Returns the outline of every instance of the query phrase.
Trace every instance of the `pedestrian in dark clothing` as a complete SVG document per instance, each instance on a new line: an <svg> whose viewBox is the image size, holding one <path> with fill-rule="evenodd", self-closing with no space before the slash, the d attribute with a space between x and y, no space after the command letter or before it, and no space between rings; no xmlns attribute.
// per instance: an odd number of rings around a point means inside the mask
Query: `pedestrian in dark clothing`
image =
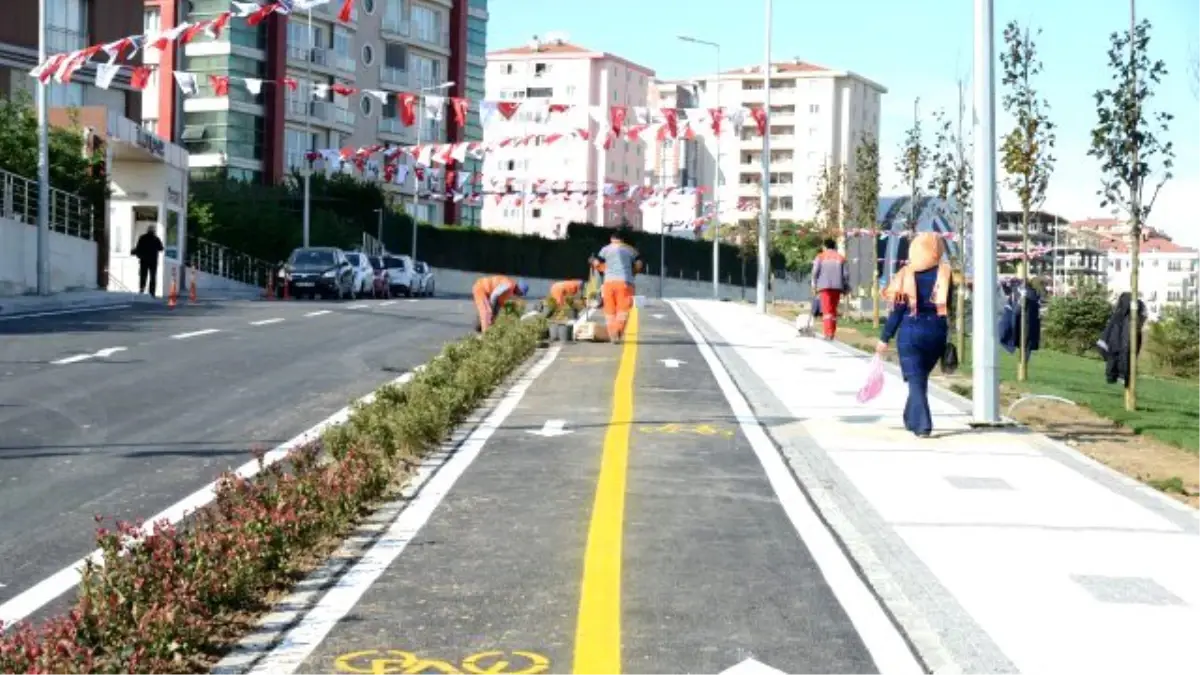
<svg viewBox="0 0 1200 675"><path fill-rule="evenodd" d="M1125 292L1120 295L1101 337L1096 343L1105 361L1105 370L1106 382L1110 384L1115 383L1119 379L1123 381L1125 388L1129 387L1130 348L1131 341L1129 332L1130 314L1132 307L1132 297L1130 292ZM1138 335L1135 349L1139 355L1142 344L1142 331L1147 319L1146 303L1138 300Z"/></svg>
<svg viewBox="0 0 1200 675"><path fill-rule="evenodd" d="M1026 326L1027 330L1026 351L1027 361L1032 352L1040 349L1040 308L1041 298L1037 291L1030 287L1024 287L1017 281L1005 291L1005 304L999 327L999 343L1010 355L1019 349L1022 317L1023 313L1027 314Z"/></svg>
<svg viewBox="0 0 1200 675"><path fill-rule="evenodd" d="M164 244L156 234L152 224L138 239L132 252L139 262L139 293L147 292L152 296L157 295L155 290L157 279L158 256L164 251Z"/></svg>
<svg viewBox="0 0 1200 675"><path fill-rule="evenodd" d="M901 370L909 391L903 415L905 428L918 437L931 436L933 424L928 401L928 383L931 372L945 353L948 337L948 304L952 294L952 271L949 264L942 261L945 251L945 242L939 235L927 232L916 235L909 248L908 264L896 273L885 292L885 298L892 303L892 309L882 330L876 352L881 355L885 353L892 337L896 337Z"/></svg>

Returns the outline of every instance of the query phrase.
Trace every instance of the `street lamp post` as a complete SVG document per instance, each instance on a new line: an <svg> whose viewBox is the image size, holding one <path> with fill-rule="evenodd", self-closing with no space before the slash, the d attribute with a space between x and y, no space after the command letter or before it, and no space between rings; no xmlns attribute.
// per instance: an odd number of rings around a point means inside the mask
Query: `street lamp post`
<svg viewBox="0 0 1200 675"><path fill-rule="evenodd" d="M715 152L713 182L712 186L713 190L714 209L710 224L713 236L712 259L713 267L712 275L713 299L719 299L720 239L719 235L720 219L720 204L721 160L722 154L720 133L714 133ZM710 47L714 49L716 54L716 110L721 111L721 49L718 43L681 35L678 39L691 43ZM703 209L703 200L700 201Z"/></svg>
<svg viewBox="0 0 1200 675"><path fill-rule="evenodd" d="M416 144L419 148L422 141L422 132L425 122L423 100L425 94L448 89L455 85L455 81L449 81L438 85L422 87L418 90L417 98L418 116ZM411 248L411 255L414 265L417 261L418 233L418 225L416 217L417 207L419 203L419 194L420 182L414 170L413 175L414 179L413 212L410 216L412 223ZM414 169L416 160L414 158Z"/></svg>
<svg viewBox="0 0 1200 675"><path fill-rule="evenodd" d="M51 291L50 286L49 261L49 201L50 197L48 143L48 87L39 76L37 87L37 109L38 143L37 176L38 176L36 281L38 295L49 295ZM38 64L45 64L47 55L47 15L46 0L39 0L38 41Z"/></svg>
<svg viewBox="0 0 1200 675"><path fill-rule="evenodd" d="M312 135L311 112L313 100L312 62L315 55L315 41L313 28L312 11L310 7L307 11L308 51L306 58L306 85L308 94L305 101L305 144L310 145L309 152L313 151ZM305 170L303 178L303 246L310 247L311 223L311 184L312 162L305 157Z"/></svg>
<svg viewBox="0 0 1200 675"><path fill-rule="evenodd" d="M374 210L378 214L377 231L377 240L379 249L381 255L385 248L383 242L383 238L384 207Z"/></svg>
<svg viewBox="0 0 1200 675"><path fill-rule="evenodd" d="M974 163L977 189L974 194L973 223L973 250L972 383L973 391L972 402L973 422L982 425L993 425L999 423L996 324L997 268L996 261L995 138L994 134L995 108L993 0L975 0L974 69L975 110L978 116L974 142L975 152Z"/></svg>
<svg viewBox="0 0 1200 675"><path fill-rule="evenodd" d="M758 270L756 308L760 314L765 314L768 285L769 263L770 193L770 132L771 78L771 48L772 0L766 0L765 13L764 95L763 113L766 121L762 147L762 202L760 206L759 240L758 245Z"/></svg>

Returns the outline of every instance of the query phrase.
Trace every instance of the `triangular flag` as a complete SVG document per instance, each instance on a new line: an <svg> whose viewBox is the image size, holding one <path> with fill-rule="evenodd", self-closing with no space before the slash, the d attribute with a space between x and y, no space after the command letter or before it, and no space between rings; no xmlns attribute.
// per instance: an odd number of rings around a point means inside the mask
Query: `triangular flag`
<svg viewBox="0 0 1200 675"><path fill-rule="evenodd" d="M172 73L178 85L185 95L195 95L198 91L198 87L196 78L194 74L186 72L175 71Z"/></svg>
<svg viewBox="0 0 1200 675"><path fill-rule="evenodd" d="M496 109L505 120L511 120L520 107L520 103L512 101L499 101L495 103Z"/></svg>
<svg viewBox="0 0 1200 675"><path fill-rule="evenodd" d="M133 68L130 78L130 84L132 88L138 91L144 90L147 86L153 71L149 67L143 66L138 66Z"/></svg>
<svg viewBox="0 0 1200 675"><path fill-rule="evenodd" d="M261 93L263 85L263 80L254 78L243 78L246 89L251 95L257 96Z"/></svg>
<svg viewBox="0 0 1200 675"><path fill-rule="evenodd" d="M109 89L114 79L120 70L121 66L117 64L109 63L97 63L96 68L95 83L98 88L105 89Z"/></svg>
<svg viewBox="0 0 1200 675"><path fill-rule="evenodd" d="M438 121L442 120L446 97L438 95L426 95L423 102L424 114L427 119Z"/></svg>
<svg viewBox="0 0 1200 675"><path fill-rule="evenodd" d="M338 20L343 23L348 23L351 19L354 0L344 0L342 5L338 14Z"/></svg>

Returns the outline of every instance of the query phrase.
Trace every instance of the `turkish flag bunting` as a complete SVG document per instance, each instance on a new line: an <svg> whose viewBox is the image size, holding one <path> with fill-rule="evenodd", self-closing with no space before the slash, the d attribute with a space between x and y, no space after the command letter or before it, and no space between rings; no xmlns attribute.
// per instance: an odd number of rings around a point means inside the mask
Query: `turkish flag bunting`
<svg viewBox="0 0 1200 675"><path fill-rule="evenodd" d="M467 99L459 97L451 97L450 99L453 116L455 123L458 128L464 127L466 123L469 103Z"/></svg>
<svg viewBox="0 0 1200 675"><path fill-rule="evenodd" d="M664 117L668 135L672 138L676 138L678 135L678 125L677 110L673 108L662 108L661 111Z"/></svg>
<svg viewBox="0 0 1200 675"><path fill-rule="evenodd" d="M350 21L353 7L354 0L344 0L338 15L338 20L343 23L347 23Z"/></svg>
<svg viewBox="0 0 1200 675"><path fill-rule="evenodd" d="M503 116L505 120L511 120L520 107L520 103L511 101L501 101L497 103L497 111Z"/></svg>
<svg viewBox="0 0 1200 675"><path fill-rule="evenodd" d="M721 108L711 108L708 110L711 120L713 133L719 136L720 132L721 123L723 119L723 112Z"/></svg>
<svg viewBox="0 0 1200 675"><path fill-rule="evenodd" d="M754 107L750 109L750 113L756 124L760 136L766 134L767 116L763 107Z"/></svg>
<svg viewBox="0 0 1200 675"><path fill-rule="evenodd" d="M402 93L398 95L398 112L400 120L405 127L410 127L415 123L417 96L411 93Z"/></svg>
<svg viewBox="0 0 1200 675"><path fill-rule="evenodd" d="M229 88L229 77L227 76L209 75L209 80L216 96L227 96Z"/></svg>
<svg viewBox="0 0 1200 675"><path fill-rule="evenodd" d="M611 129L615 135L620 135L627 115L627 108L624 106L611 106L609 112Z"/></svg>

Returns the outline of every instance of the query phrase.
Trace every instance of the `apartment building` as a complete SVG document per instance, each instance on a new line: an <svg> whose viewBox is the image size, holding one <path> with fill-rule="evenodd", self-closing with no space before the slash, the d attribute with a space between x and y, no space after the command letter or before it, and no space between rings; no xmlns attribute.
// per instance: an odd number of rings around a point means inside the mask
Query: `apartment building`
<svg viewBox="0 0 1200 675"><path fill-rule="evenodd" d="M656 197L642 211L642 227L644 231L661 232L666 223L666 233L690 238L694 234L693 222L700 213L701 205L700 195L693 189L698 187L696 171L699 141L680 137L646 144L645 183L668 195L664 198ZM698 88L695 83L679 81L655 81L650 89L648 106L652 109L661 108L696 108L698 104Z"/></svg>
<svg viewBox="0 0 1200 675"><path fill-rule="evenodd" d="M399 121L393 96L386 103L360 92L345 97L331 91L318 98L313 93L336 84L395 93L437 90L438 96L472 96L468 74L470 44L468 22L474 27L475 59L479 63L486 48L487 0L356 0L348 23L338 22L339 1L286 15L274 13L256 27L235 18L217 40L200 34L182 48L177 69L197 74L199 93L185 98L173 82L152 82L147 91L145 121L163 136L178 139L190 151L194 177L204 177L220 169L233 178L255 182L277 182L306 166L305 154L311 150L362 146L449 142L468 139L472 126L460 130L447 121L424 120L420 127L405 128ZM230 9L229 0L145 0L146 30L212 18ZM421 220L454 223L458 215L439 201L410 202L416 185L415 172L404 185L385 186ZM217 96L209 84L208 74L265 80L258 96L239 86L230 86L227 95ZM280 85L287 77L300 83L296 90Z"/></svg>
<svg viewBox="0 0 1200 675"><path fill-rule="evenodd" d="M1145 228L1139 250L1139 295L1146 304L1150 320L1157 319L1167 306L1185 304L1193 307L1197 305L1200 286L1200 251L1174 243L1167 234L1151 228ZM1114 298L1130 290L1130 274L1132 263L1128 224L1116 219L1106 218L1077 221L1071 224L1071 229L1099 236L1099 245L1106 253L1106 276L1108 289Z"/></svg>
<svg viewBox="0 0 1200 675"><path fill-rule="evenodd" d="M826 165L853 172L855 146L867 133L878 140L881 96L888 92L883 86L850 71L833 69L795 60L772 64L770 76L771 100L768 117L771 152L770 199L770 218L773 223L804 220L813 217L818 178ZM719 143L710 135L704 135L700 149L699 184L712 186L716 178L720 184L721 218L724 223L755 216L736 210L739 203L757 210L761 203L762 139L753 120L747 116L739 134L722 132ZM699 78L701 107L729 109L760 107L765 104L766 80L761 65Z"/></svg>
<svg viewBox="0 0 1200 675"><path fill-rule="evenodd" d="M538 181L570 181L574 187L569 199L526 200L517 205L518 198L484 199L482 227L550 237L565 236L567 224L576 221L615 226L641 227L641 210L633 202L606 205L602 194L605 183L624 183L641 187L646 167L646 143L617 137L607 150L601 141L609 130L608 106L647 106L655 71L612 54L572 44L562 36L543 41L536 38L528 45L488 53L485 99L527 103L510 120L495 119L483 130L487 141L537 134L549 134L571 129L587 129L593 142L572 141L501 148L486 155L483 171L485 188L495 182L513 181L517 193L526 192ZM570 105L568 112L549 115L549 103ZM590 196L578 191L591 190Z"/></svg>
<svg viewBox="0 0 1200 675"><path fill-rule="evenodd" d="M47 17L46 36L48 54L70 52L95 44L113 41L142 31L142 0L45 0ZM39 38L39 0L4 0L3 5L3 19L0 23L0 97L8 97L24 91L32 98L36 92L36 80L28 75L38 62ZM102 106L126 118L137 120L141 117L141 96L129 86L129 71L125 70L117 76L109 90L95 87L95 67L89 64L77 72L68 84L50 83L48 95L50 107L80 108Z"/></svg>

